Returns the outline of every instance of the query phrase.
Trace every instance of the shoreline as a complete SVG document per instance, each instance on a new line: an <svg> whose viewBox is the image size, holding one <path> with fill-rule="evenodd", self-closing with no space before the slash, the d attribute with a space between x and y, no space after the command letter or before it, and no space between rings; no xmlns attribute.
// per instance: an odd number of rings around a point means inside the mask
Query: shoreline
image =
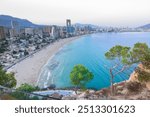
<svg viewBox="0 0 150 117"><path fill-rule="evenodd" d="M13 72L15 73L15 77L17 81L17 86L15 87L19 87L22 84L27 83L31 85L35 85L36 87L37 83L38 79L39 81L39 76L43 67L51 57L53 57L61 48L67 44L68 44L73 41L82 37L83 36L75 36L77 37L73 37L62 39L61 39L55 42L48 45L49 46L44 47L39 51L35 53L30 55L30 56L26 58L21 61L20 61L8 69L7 72Z"/></svg>

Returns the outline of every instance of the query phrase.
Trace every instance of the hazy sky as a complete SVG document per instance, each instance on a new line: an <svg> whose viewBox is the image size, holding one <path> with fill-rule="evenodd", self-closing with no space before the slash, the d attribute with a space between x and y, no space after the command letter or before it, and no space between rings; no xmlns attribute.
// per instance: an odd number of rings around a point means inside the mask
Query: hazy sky
<svg viewBox="0 0 150 117"><path fill-rule="evenodd" d="M150 0L0 0L0 14L12 15L13 16L21 18L27 19L35 23L42 24L52 24L65 25L65 20L69 17L72 21L72 23L87 23L96 24L102 26L125 26L134 27L145 24L150 23Z"/></svg>

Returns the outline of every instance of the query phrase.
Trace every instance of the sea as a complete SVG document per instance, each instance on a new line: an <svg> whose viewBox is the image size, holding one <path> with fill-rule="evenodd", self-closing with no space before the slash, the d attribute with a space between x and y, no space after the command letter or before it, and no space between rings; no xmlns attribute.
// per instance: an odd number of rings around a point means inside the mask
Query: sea
<svg viewBox="0 0 150 117"><path fill-rule="evenodd" d="M80 37L79 38L64 46L52 57L48 60L46 65L43 67L39 76L38 85L40 88L44 88L48 87L53 84L54 85L58 88L63 88L72 87L73 85L71 84L70 77L70 73L74 66L78 64L81 64L88 68L93 74L94 76L93 80L87 83L86 88L94 89L98 90L110 86L110 79L109 68L113 66L115 62L110 60L106 60L105 54L110 48L116 45L119 45L133 47L135 43L139 42L146 43L150 46L150 32L124 32L120 33L100 33L87 35ZM119 74L115 77L114 82L116 83L129 79L131 73L133 72L137 65L135 64L128 69L124 71L125 72ZM120 68L115 69L119 71Z"/></svg>

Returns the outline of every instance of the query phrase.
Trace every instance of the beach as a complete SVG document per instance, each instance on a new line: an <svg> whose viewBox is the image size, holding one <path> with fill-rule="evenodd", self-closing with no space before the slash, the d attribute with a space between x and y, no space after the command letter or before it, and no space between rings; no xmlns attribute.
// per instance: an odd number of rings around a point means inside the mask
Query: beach
<svg viewBox="0 0 150 117"><path fill-rule="evenodd" d="M6 71L9 72L13 72L15 73L15 77L17 81L17 87L18 87L22 84L27 83L31 85L36 85L37 81L38 81L39 75L43 66L47 63L47 61L65 45L76 39L80 38L79 35L78 37L74 37L63 39L61 39L53 43L52 43L46 47L45 47L39 51L25 59L17 63Z"/></svg>

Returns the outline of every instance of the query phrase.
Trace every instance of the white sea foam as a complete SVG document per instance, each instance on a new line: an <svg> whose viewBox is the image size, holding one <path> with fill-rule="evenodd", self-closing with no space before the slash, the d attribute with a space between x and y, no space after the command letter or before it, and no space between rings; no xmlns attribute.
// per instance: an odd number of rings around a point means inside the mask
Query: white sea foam
<svg viewBox="0 0 150 117"><path fill-rule="evenodd" d="M47 81L48 81L51 75L51 72L49 70L47 77Z"/></svg>
<svg viewBox="0 0 150 117"><path fill-rule="evenodd" d="M37 86L39 86L41 88L44 86L44 89L46 87L48 83L50 78L51 78L51 72L46 70L45 71L46 65L47 67L52 60L57 54L59 52L64 48L62 47L60 48L59 49L55 54L50 57L46 63L42 68L39 76L37 82ZM46 82L45 80L42 87L42 84L40 79L45 79L41 77L46 76L47 75L47 77ZM54 83L54 79L52 77L51 82L52 85Z"/></svg>

